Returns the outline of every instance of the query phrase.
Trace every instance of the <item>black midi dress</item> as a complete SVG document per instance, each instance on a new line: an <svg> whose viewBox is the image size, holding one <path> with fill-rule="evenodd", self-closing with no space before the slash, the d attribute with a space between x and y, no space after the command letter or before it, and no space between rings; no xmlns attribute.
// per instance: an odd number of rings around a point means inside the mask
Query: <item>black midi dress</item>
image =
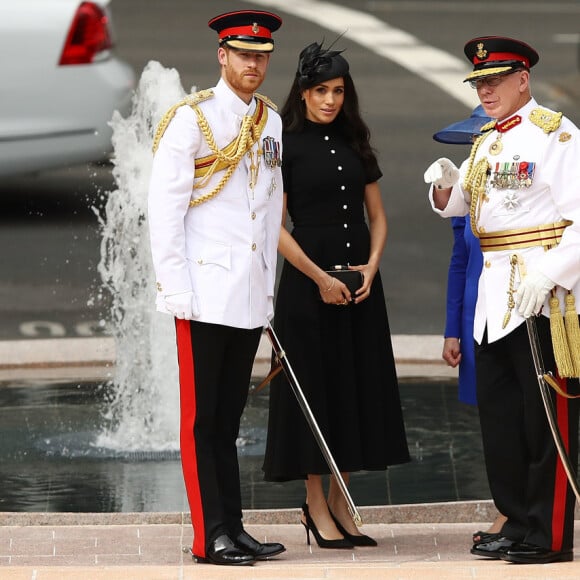
<svg viewBox="0 0 580 580"><path fill-rule="evenodd" d="M324 304L315 283L285 260L283 266L276 300L274 327L339 469L345 472L386 469L388 465L405 463L409 457L384 296L380 274L376 273L369 297L361 303L342 306ZM302 132L283 134L283 173L288 211L293 224L292 235L307 255L324 270L336 265L360 265L369 262L370 236L364 213L364 190L366 184L376 181L382 174L377 166L366 169L343 135L338 120L331 124L317 124L307 121ZM283 373L279 373L270 386L268 432L263 470L267 481L283 481L306 478L307 474L326 474L330 471Z"/></svg>

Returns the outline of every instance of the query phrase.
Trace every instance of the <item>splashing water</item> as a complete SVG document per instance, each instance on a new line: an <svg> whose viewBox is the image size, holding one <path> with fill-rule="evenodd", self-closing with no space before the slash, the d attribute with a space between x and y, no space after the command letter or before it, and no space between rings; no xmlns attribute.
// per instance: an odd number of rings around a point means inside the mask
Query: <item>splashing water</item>
<svg viewBox="0 0 580 580"><path fill-rule="evenodd" d="M185 96L177 70L164 68L157 62L151 60L144 69L134 96L131 115L126 119L116 112L111 122L113 131L114 161L113 175L118 189L112 191L99 219L102 231L101 258L98 268L104 286L111 294L110 324L116 347L115 375L111 385L111 398L105 416L108 426L97 438L95 446L130 451L162 451L178 449L179 407L178 375L173 318L154 311L155 280L151 261L147 220L147 195L152 157L151 147L155 128L166 110Z"/></svg>

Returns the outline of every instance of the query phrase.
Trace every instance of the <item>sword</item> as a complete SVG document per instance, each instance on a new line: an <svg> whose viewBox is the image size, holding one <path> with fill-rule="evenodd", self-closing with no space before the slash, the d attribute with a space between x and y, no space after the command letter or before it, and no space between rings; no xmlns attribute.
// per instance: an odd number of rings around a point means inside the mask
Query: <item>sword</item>
<svg viewBox="0 0 580 580"><path fill-rule="evenodd" d="M332 473L335 478L346 501L349 512L354 523L358 526L362 526L362 519L354 503L342 476L331 453L299 383L280 343L278 338L269 322L265 330L272 345L273 351L283 370L301 409L319 447Z"/></svg>
<svg viewBox="0 0 580 580"><path fill-rule="evenodd" d="M556 382L551 372L545 372L543 360L541 352L535 316L532 316L525 319L532 354L533 362L544 407L548 421L551 433L568 480L578 502L580 503L580 491L569 456L568 455L559 429L557 424L556 415L553 402L550 395L549 386L551 382Z"/></svg>

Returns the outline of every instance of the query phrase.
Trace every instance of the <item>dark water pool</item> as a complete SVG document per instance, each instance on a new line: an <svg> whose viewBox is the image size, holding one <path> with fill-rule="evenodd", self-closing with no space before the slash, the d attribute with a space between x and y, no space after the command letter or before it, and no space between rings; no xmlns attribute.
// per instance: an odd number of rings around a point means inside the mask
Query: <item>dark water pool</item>
<svg viewBox="0 0 580 580"><path fill-rule="evenodd" d="M93 383L13 383L0 385L0 511L33 512L127 512L154 511L167 512L188 510L177 452L152 453L112 454L91 446L103 423L101 411L106 399L106 390ZM357 505L374 505L486 499L490 497L483 463L477 409L457 402L457 382L402 379L400 387L412 463L390 468L387 472L353 474L351 481L352 496ZM276 484L263 482L261 469L267 417L267 391L250 397L242 422L241 437L245 443L239 450L244 508L252 509L300 506L304 499L303 482Z"/></svg>

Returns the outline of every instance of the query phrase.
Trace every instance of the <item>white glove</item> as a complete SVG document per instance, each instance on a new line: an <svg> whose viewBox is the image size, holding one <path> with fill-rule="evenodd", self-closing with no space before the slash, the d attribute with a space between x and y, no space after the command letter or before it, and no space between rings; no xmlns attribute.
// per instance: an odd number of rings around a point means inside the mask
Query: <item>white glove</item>
<svg viewBox="0 0 580 580"><path fill-rule="evenodd" d="M543 274L538 271L530 271L521 282L517 290L515 299L519 314L526 318L530 317L533 314L538 314L549 292L556 284Z"/></svg>
<svg viewBox="0 0 580 580"><path fill-rule="evenodd" d="M424 174L424 179L425 183L431 183L437 187L445 189L453 186L459 181L459 171L453 162L446 158L440 158L430 165Z"/></svg>
<svg viewBox="0 0 580 580"><path fill-rule="evenodd" d="M199 310L196 297L192 291L187 291L179 293L164 296L164 300L167 311L177 318L182 319L191 320L199 316Z"/></svg>

